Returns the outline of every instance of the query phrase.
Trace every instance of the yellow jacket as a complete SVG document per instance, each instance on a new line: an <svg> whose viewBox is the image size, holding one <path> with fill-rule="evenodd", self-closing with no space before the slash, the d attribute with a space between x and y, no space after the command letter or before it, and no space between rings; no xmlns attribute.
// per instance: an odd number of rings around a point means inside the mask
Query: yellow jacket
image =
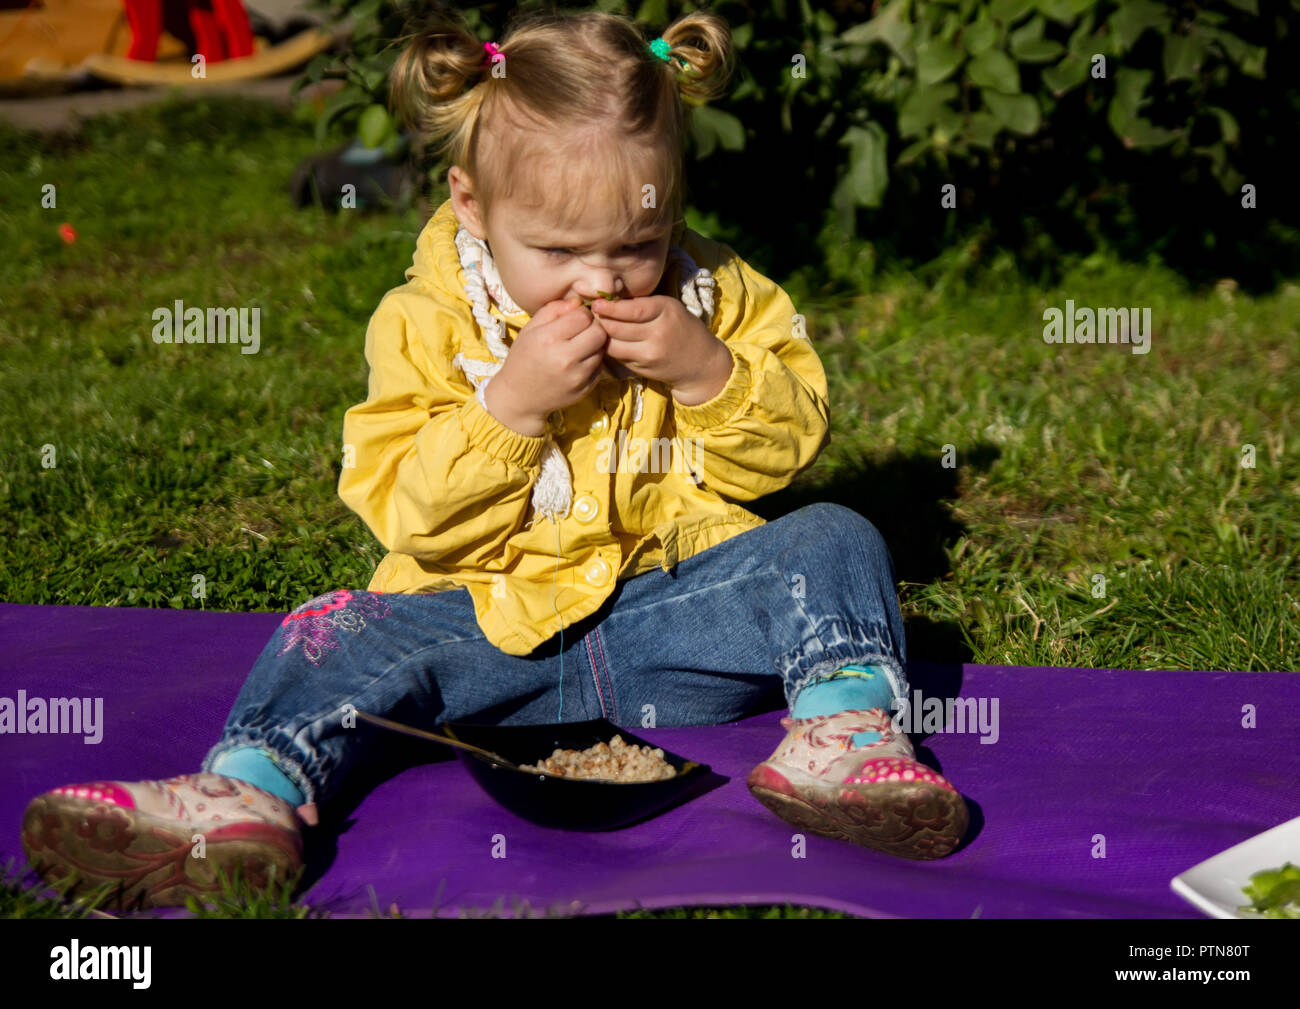
<svg viewBox="0 0 1300 1009"><path fill-rule="evenodd" d="M617 582L662 566L664 570L741 532L763 525L764 520L738 505L781 489L813 463L829 439L827 382L822 365L789 298L779 286L751 269L729 248L678 225L671 240L714 277L716 306L709 327L730 349L735 364L727 384L714 399L692 406L677 405L664 383L643 380L641 418L634 421L632 383L608 377L548 428L572 471L573 502L567 518L533 523L531 496L546 439L518 434L484 410L468 377L451 363L456 354L488 362L495 360L472 313L455 240L458 223L448 200L422 229L405 284L387 292L369 321L364 352L370 368L368 399L346 411L343 427L344 463L337 491L388 551L368 586L374 592L413 593L468 588L482 633L500 650L520 657L602 606ZM510 341L530 317L508 316ZM678 268L670 257L671 290L680 290Z"/></svg>

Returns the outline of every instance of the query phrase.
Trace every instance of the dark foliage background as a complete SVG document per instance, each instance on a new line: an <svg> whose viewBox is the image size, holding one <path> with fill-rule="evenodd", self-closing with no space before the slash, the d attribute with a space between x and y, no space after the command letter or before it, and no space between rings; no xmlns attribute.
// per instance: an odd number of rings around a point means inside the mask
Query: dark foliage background
<svg viewBox="0 0 1300 1009"><path fill-rule="evenodd" d="M1245 290L1268 290L1300 264L1300 202L1291 179L1300 102L1300 0L1231 0L1207 4L1077 0L1019 0L867 3L853 0L748 3L726 0L708 7L731 24L739 68L728 98L693 110L688 180L692 205L708 212L719 236L761 258L778 275L807 266L810 248L818 248L833 287L859 285L883 258L915 266L955 246L965 246L971 266L983 262L993 248L1011 250L1025 274L1051 283L1069 257L1107 246L1139 262L1154 253L1200 284L1231 275ZM321 7L356 24L351 53L320 56L307 70L303 81L338 75L348 82L320 118L322 129L338 115L364 123L363 136L374 145L396 139L384 110L387 72L396 53L391 44L408 20L438 5L379 0L323 0ZM651 0L639 4L466 4L459 7L485 42L502 36L512 13L543 8L612 10L633 17L652 38L675 17L699 5ZM1243 209L1243 184L1255 187L1256 210ZM955 209L940 200L945 184L955 185Z"/></svg>

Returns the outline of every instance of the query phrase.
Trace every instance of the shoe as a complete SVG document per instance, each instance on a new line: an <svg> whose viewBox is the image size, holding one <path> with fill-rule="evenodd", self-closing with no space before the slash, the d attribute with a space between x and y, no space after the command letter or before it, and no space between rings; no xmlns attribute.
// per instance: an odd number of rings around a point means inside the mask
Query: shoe
<svg viewBox="0 0 1300 1009"><path fill-rule="evenodd" d="M23 818L22 841L29 863L50 884L73 873L92 888L105 883L120 884L109 899L109 906L126 909L185 905L188 895L203 899L221 891L218 870L231 877L236 863L242 861L242 878L257 889L267 890L273 866L277 887L300 870L302 863L301 825L290 803L244 781L204 771L162 780L134 782L103 781L60 787L37 796L28 804ZM192 857L201 833L206 850L203 857Z"/></svg>
<svg viewBox="0 0 1300 1009"><path fill-rule="evenodd" d="M963 797L947 779L917 761L908 736L894 730L892 718L882 709L844 711L806 719L784 718L780 721L788 734L770 758L753 769L746 782L752 794L784 821L811 832L910 859L937 859L952 853L964 834L970 818ZM851 736L866 731L879 732L880 740L854 748Z"/></svg>

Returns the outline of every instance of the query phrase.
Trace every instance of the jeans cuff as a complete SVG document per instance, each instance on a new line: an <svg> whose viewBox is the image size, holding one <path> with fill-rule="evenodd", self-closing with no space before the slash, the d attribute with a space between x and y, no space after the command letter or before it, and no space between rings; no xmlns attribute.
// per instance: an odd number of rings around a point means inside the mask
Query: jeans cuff
<svg viewBox="0 0 1300 1009"><path fill-rule="evenodd" d="M209 772L220 756L238 749L250 748L263 751L270 755L277 768L292 782L305 797L303 805L314 804L317 800L317 790L300 762L295 759L287 757L267 743L264 739L244 735L224 739L210 749L202 763L201 770Z"/></svg>
<svg viewBox="0 0 1300 1009"><path fill-rule="evenodd" d="M847 665L866 665L883 669L890 686L893 698L898 701L906 696L907 684L905 674L897 662L893 657L880 653L869 653L856 657L824 660L815 664L790 687L788 695L789 705L792 711L799 693L815 679L828 676Z"/></svg>

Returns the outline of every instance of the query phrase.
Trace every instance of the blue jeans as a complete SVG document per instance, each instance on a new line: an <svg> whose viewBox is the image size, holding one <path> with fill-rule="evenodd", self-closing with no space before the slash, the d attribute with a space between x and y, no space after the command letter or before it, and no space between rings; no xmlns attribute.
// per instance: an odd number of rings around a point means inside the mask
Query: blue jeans
<svg viewBox="0 0 1300 1009"><path fill-rule="evenodd" d="M818 502L731 538L679 563L671 573L656 569L620 583L599 611L564 630L562 653L559 633L525 658L504 653L487 641L477 624L469 594L463 588L428 594L379 594L355 590L326 593L290 613L262 652L233 705L221 740L207 753L205 772L224 751L250 746L266 750L311 803L327 802L339 792L349 771L369 761L394 737L362 722L345 726L344 706L430 729L441 720L510 725L603 718L622 727L714 724L743 718L780 686L790 706L807 681L853 663L884 667L896 697L906 696L905 639L890 556L880 533L867 519L842 506Z"/></svg>

